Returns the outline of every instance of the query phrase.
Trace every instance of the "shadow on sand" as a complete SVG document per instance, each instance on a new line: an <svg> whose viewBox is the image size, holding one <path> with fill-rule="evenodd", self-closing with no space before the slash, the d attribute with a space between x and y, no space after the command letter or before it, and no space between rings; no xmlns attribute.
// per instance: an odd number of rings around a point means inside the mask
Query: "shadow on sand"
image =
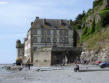
<svg viewBox="0 0 109 83"><path fill-rule="evenodd" d="M109 69L82 69L84 70L79 70L79 72L90 72L101 71L109 71Z"/></svg>

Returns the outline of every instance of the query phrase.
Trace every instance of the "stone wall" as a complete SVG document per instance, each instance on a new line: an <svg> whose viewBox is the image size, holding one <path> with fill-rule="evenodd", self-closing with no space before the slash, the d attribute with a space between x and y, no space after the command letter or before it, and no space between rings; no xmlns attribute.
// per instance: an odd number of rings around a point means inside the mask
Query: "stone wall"
<svg viewBox="0 0 109 83"><path fill-rule="evenodd" d="M41 49L37 49L34 53L33 60L33 65L36 66L51 66L51 50L53 49L49 48L39 48Z"/></svg>
<svg viewBox="0 0 109 83"><path fill-rule="evenodd" d="M31 32L30 30L27 34L27 38L25 38L24 45L25 46L24 49L24 55L25 57L29 57L30 59L31 64L33 62L32 58L33 60L32 55L32 51L31 38ZM25 59L25 61L26 61L26 60Z"/></svg>

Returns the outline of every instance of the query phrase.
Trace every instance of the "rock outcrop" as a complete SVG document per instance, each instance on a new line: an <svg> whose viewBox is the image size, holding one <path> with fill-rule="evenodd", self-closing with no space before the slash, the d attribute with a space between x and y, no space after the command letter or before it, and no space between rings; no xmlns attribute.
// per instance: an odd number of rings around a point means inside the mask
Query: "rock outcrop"
<svg viewBox="0 0 109 83"><path fill-rule="evenodd" d="M109 23L108 19L109 15L109 0L95 0L93 4L93 8L88 11L85 16L84 19L82 30L81 40L82 44L83 51L81 55L81 59L85 59L86 60L90 62L88 63L93 63L98 60L101 61L109 60L109 47L107 47L109 44Z"/></svg>

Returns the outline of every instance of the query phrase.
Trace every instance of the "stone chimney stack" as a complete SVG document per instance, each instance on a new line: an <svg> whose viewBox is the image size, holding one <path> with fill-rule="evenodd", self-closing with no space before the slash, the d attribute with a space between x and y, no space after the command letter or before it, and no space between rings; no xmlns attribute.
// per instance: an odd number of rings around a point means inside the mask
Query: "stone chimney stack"
<svg viewBox="0 0 109 83"><path fill-rule="evenodd" d="M43 24L47 23L46 22L46 19L43 19Z"/></svg>
<svg viewBox="0 0 109 83"><path fill-rule="evenodd" d="M69 20L69 26L71 24L71 20Z"/></svg>
<svg viewBox="0 0 109 83"><path fill-rule="evenodd" d="M60 21L60 25L62 25L62 20L63 22L62 18Z"/></svg>
<svg viewBox="0 0 109 83"><path fill-rule="evenodd" d="M38 17L36 17L36 20L40 18Z"/></svg>
<svg viewBox="0 0 109 83"><path fill-rule="evenodd" d="M35 21L36 23L39 19L39 17L36 17Z"/></svg>
<svg viewBox="0 0 109 83"><path fill-rule="evenodd" d="M34 22L31 22L31 26L32 26Z"/></svg>

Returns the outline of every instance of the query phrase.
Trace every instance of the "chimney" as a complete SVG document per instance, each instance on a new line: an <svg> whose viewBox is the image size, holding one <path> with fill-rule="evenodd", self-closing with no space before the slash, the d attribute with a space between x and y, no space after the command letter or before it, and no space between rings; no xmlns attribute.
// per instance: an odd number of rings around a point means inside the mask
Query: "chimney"
<svg viewBox="0 0 109 83"><path fill-rule="evenodd" d="M36 17L35 22L36 24L39 20L39 17Z"/></svg>
<svg viewBox="0 0 109 83"><path fill-rule="evenodd" d="M33 24L33 22L31 22L31 27Z"/></svg>
<svg viewBox="0 0 109 83"><path fill-rule="evenodd" d="M72 20L70 18L69 23L70 26Z"/></svg>
<svg viewBox="0 0 109 83"><path fill-rule="evenodd" d="M43 24L47 23L46 22L46 19L43 19Z"/></svg>
<svg viewBox="0 0 109 83"><path fill-rule="evenodd" d="M60 21L60 25L62 25L62 20L63 22L62 18Z"/></svg>
<svg viewBox="0 0 109 83"><path fill-rule="evenodd" d="M36 17L36 20L40 18L38 17Z"/></svg>

